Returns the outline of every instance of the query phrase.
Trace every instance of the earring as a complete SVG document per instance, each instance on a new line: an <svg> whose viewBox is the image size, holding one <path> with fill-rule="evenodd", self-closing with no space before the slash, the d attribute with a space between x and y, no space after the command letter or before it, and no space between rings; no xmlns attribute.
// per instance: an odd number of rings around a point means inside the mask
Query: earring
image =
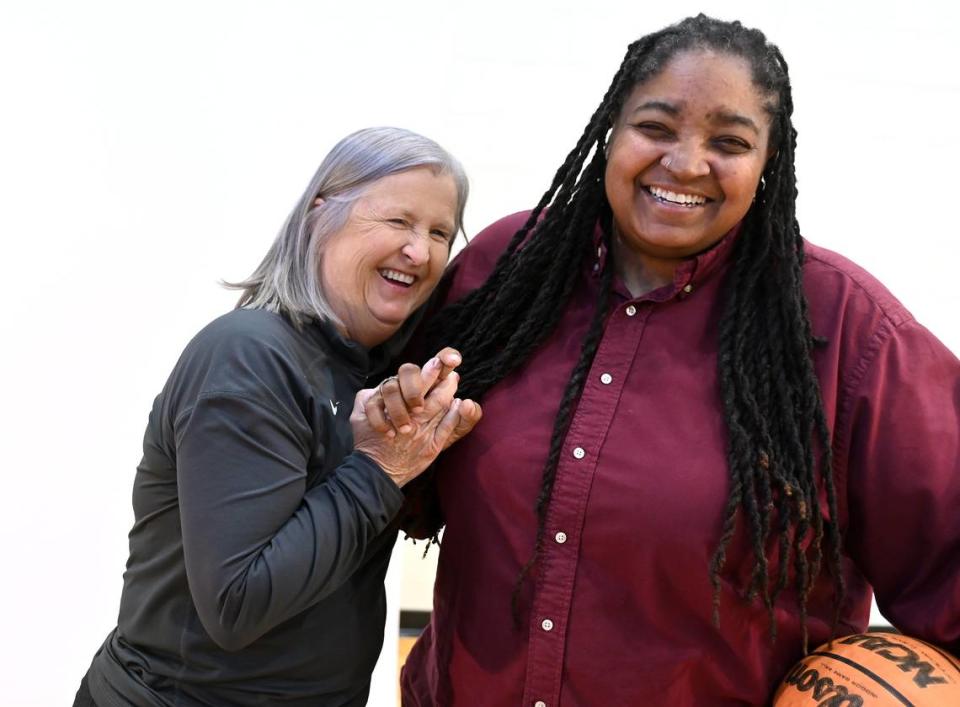
<svg viewBox="0 0 960 707"><path fill-rule="evenodd" d="M760 180L757 187L752 201L755 202L760 198L762 199L765 189L765 180L762 174Z"/></svg>

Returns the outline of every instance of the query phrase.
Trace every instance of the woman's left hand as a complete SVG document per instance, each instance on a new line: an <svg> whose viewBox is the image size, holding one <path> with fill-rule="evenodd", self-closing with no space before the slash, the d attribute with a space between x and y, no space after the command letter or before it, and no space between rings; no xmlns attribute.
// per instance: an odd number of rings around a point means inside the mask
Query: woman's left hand
<svg viewBox="0 0 960 707"><path fill-rule="evenodd" d="M459 377L452 369L460 362L459 354L451 349L444 349L421 369L411 363L402 366L397 376L389 379L376 388L358 392L351 421L354 430L355 448L371 457L401 487L425 470L441 451L468 433L481 418L483 412L477 402L455 398Z"/></svg>
<svg viewBox="0 0 960 707"><path fill-rule="evenodd" d="M451 404L441 395L435 395L434 391L451 375L459 380L454 370L463 360L458 351L450 347L444 347L421 368L411 363L401 364L397 375L384 380L366 401L365 412L373 428L389 437L399 434L409 434L415 425L432 416L440 409ZM445 449L467 434L480 419L482 412L478 403L471 400L463 400L460 409L460 419L453 433L444 445Z"/></svg>

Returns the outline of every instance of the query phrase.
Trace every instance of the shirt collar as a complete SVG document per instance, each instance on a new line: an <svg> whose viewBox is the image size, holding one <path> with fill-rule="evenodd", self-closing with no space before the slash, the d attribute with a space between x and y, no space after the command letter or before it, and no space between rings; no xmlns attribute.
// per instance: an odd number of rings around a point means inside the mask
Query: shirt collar
<svg viewBox="0 0 960 707"><path fill-rule="evenodd" d="M715 273L722 269L730 260L734 246L742 229L743 222L740 221L712 247L682 262L676 269L672 283L644 295L641 299L653 299L657 301L664 301L679 294L688 295L698 288ZM601 226L598 224L594 231L593 242L594 249L590 268L592 277L599 277L607 265L608 248L604 239ZM633 299L621 282L614 286L628 299Z"/></svg>

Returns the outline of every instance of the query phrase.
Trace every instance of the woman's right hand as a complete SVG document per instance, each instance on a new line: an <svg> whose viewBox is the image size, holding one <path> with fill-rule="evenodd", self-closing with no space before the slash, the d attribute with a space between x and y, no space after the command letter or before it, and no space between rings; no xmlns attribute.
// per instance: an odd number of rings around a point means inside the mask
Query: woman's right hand
<svg viewBox="0 0 960 707"><path fill-rule="evenodd" d="M376 388L360 390L357 395L351 419L354 435L354 448L370 456L401 487L424 471L442 450L469 432L482 416L482 410L476 402L454 398L460 377L453 370L460 362L460 355L452 349L444 349L421 369L413 364L404 364L398 372L398 376L389 378ZM398 403L401 387L406 393L400 411Z"/></svg>

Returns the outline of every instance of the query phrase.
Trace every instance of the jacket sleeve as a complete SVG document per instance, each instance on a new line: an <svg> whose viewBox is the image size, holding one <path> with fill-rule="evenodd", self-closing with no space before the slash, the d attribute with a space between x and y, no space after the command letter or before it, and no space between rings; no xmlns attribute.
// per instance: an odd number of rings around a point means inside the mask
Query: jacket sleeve
<svg viewBox="0 0 960 707"><path fill-rule="evenodd" d="M368 544L385 529L402 504L403 494L372 460L357 451L349 454L323 482L306 489L309 446L304 444L307 422L294 420L257 400L238 394L206 393L176 421L177 469L184 557L190 591L203 626L215 642L226 650L239 650L285 620L295 616L341 586L364 561Z"/></svg>
<svg viewBox="0 0 960 707"><path fill-rule="evenodd" d="M848 508L847 549L874 589L880 610L901 632L938 644L957 655L960 651L960 361L928 331L911 319L873 342L875 352L855 386L848 417L849 451L847 478Z"/></svg>

